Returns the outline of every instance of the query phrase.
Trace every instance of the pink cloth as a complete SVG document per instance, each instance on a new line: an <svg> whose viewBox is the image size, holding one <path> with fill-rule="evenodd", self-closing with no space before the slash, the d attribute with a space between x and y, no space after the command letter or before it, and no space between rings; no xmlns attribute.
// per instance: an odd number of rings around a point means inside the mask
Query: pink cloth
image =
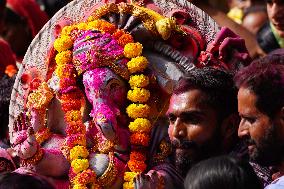
<svg viewBox="0 0 284 189"><path fill-rule="evenodd" d="M7 6L11 8L14 11L20 16L21 16L28 20L27 21L32 33L32 36L35 37L35 36L49 19L47 14L41 10L38 4L33 0L7 0Z"/></svg>
<svg viewBox="0 0 284 189"><path fill-rule="evenodd" d="M15 56L12 51L9 44L3 39L0 38L0 76L2 76L5 72L5 70L8 65L12 65L16 67L16 61Z"/></svg>
<svg viewBox="0 0 284 189"><path fill-rule="evenodd" d="M13 164L14 168L16 168L16 166L12 158L9 153L8 153L6 149L0 148L0 157L3 158L7 159L9 161Z"/></svg>

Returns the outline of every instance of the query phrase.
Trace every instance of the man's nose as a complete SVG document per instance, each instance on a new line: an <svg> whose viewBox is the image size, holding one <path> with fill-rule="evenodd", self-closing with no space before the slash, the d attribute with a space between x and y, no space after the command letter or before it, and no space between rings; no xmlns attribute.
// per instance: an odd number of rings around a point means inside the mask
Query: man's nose
<svg viewBox="0 0 284 189"><path fill-rule="evenodd" d="M244 138L244 137L249 135L249 127L245 124L243 120L242 119L239 125L238 132L239 139L240 138Z"/></svg>
<svg viewBox="0 0 284 189"><path fill-rule="evenodd" d="M178 139L181 139L186 137L186 128L182 123L180 118L177 118L173 125L173 136Z"/></svg>

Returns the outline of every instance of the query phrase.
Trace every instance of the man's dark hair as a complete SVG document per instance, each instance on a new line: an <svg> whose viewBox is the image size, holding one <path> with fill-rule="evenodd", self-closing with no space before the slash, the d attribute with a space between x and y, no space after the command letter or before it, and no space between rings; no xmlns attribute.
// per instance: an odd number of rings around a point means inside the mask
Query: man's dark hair
<svg viewBox="0 0 284 189"><path fill-rule="evenodd" d="M1 78L0 79L0 121L1 119L0 128L0 140L5 139L5 138L7 135L8 130L9 114L9 105L14 82L15 80L15 76L11 78L7 75L6 74Z"/></svg>
<svg viewBox="0 0 284 189"><path fill-rule="evenodd" d="M178 84L173 93L178 94L186 92L192 89L198 89L202 91L207 95L206 104L215 109L218 113L219 119L222 120L231 114L237 112L237 91L234 85L233 76L232 74L226 71L212 68L207 68L199 69L197 68L190 71L185 77L181 78Z"/></svg>
<svg viewBox="0 0 284 189"><path fill-rule="evenodd" d="M261 112L266 114L272 119L279 110L284 106L284 71L283 58L280 56L269 56L267 57L256 60L249 66L244 68L237 73L235 77L236 84L238 88L244 87L250 89L257 97L256 106Z"/></svg>
<svg viewBox="0 0 284 189"><path fill-rule="evenodd" d="M0 174L0 189L25 189L29 188L34 189L55 189L55 187L45 179L43 177L37 176L27 175L11 172L13 173L6 173Z"/></svg>
<svg viewBox="0 0 284 189"><path fill-rule="evenodd" d="M250 164L248 162L237 159L227 156L219 156L221 157L216 157L205 160L200 162L191 168L186 177L185 182L185 189L206 189L210 188L219 189L262 189L263 187L261 183Z"/></svg>

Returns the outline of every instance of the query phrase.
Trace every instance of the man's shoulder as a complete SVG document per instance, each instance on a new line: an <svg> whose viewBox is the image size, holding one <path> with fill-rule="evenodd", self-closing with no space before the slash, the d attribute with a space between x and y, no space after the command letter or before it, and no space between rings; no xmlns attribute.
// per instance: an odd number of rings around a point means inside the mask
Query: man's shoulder
<svg viewBox="0 0 284 189"><path fill-rule="evenodd" d="M283 176L279 178L274 181L264 189L284 189L284 176Z"/></svg>

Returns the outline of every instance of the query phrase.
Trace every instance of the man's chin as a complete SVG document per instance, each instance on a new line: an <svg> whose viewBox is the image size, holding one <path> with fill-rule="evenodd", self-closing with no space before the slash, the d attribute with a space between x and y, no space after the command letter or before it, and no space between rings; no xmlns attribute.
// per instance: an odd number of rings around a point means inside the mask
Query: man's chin
<svg viewBox="0 0 284 189"><path fill-rule="evenodd" d="M194 165L196 161L194 160L195 154L193 150L183 149L176 149L175 152L175 165L177 169L181 174L184 178L185 177L190 168Z"/></svg>

